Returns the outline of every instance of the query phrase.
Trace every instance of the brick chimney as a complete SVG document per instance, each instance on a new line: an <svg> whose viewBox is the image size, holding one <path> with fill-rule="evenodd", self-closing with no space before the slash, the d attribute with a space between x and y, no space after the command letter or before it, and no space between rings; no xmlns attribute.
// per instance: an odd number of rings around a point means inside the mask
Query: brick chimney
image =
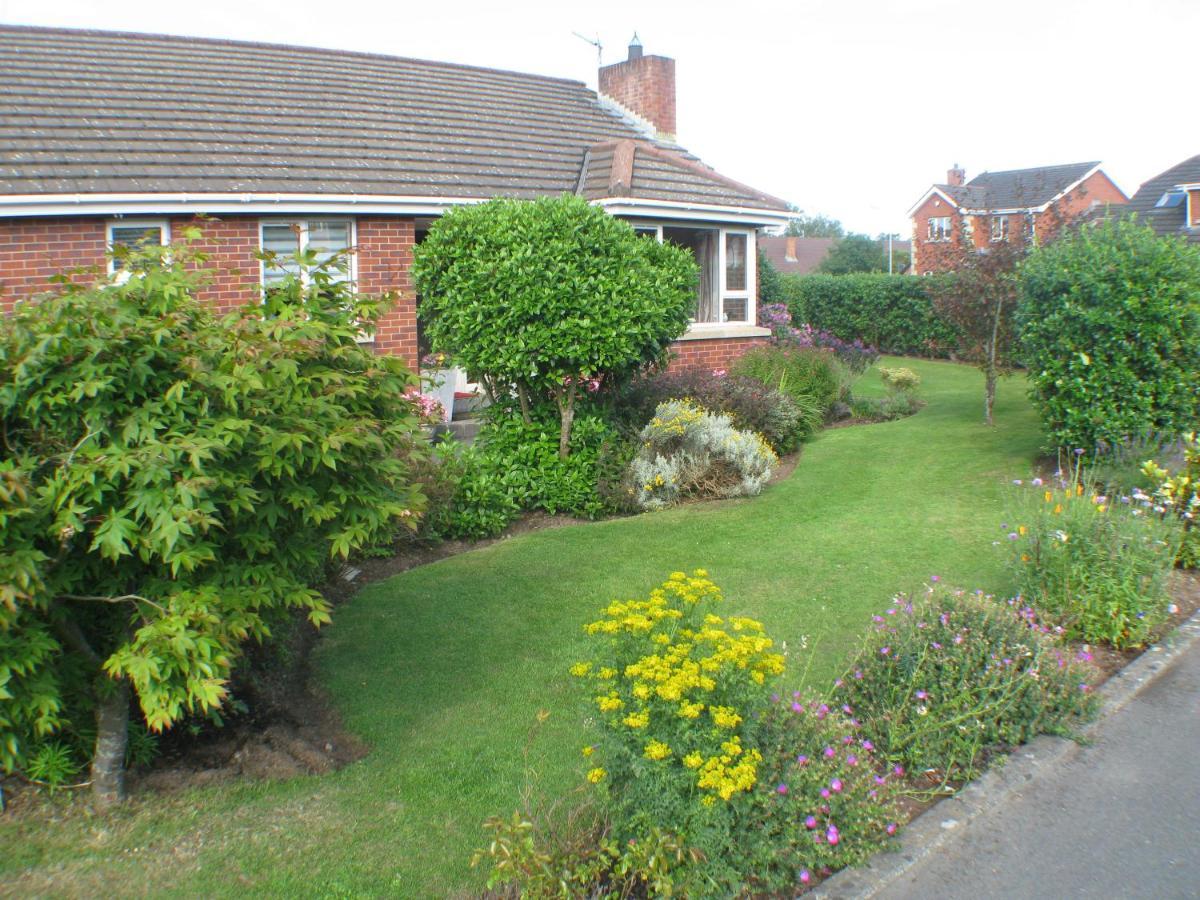
<svg viewBox="0 0 1200 900"><path fill-rule="evenodd" d="M947 185L952 186L962 186L965 182L965 170L961 168L956 162L953 167L947 171Z"/></svg>
<svg viewBox="0 0 1200 900"><path fill-rule="evenodd" d="M599 92L641 118L647 120L659 136L673 139L676 133L675 60L655 55L644 55L642 45L635 34L629 46L628 60L599 68Z"/></svg>

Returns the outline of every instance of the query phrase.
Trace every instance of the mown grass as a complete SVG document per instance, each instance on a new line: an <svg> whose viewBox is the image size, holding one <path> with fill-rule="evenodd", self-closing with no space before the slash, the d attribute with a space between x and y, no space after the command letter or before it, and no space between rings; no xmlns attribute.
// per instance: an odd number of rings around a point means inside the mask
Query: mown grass
<svg viewBox="0 0 1200 900"><path fill-rule="evenodd" d="M704 567L725 590L729 610L755 616L789 649L789 680L822 684L833 678L870 617L896 590L913 589L936 573L946 583L1003 592L1008 586L1000 557L992 552L1004 484L1029 473L1039 445L1038 426L1019 379L1001 384L995 429L982 426L982 381L976 370L945 363L906 360L921 375L928 406L915 417L891 423L826 431L806 447L797 471L753 500L696 505L660 513L526 534L370 585L337 614L316 654L318 676L344 715L347 726L373 747L368 758L333 775L275 784L240 783L168 796L143 795L113 817L89 818L75 805L0 822L0 883L22 893L136 893L231 896L248 892L332 896L462 897L479 891L484 873L468 868L471 850L485 840L480 824L487 815L511 813L527 785L553 797L578 784L583 726L580 698L565 672L583 648L581 625L610 597L642 595L673 570ZM539 709L550 715L537 727Z"/></svg>

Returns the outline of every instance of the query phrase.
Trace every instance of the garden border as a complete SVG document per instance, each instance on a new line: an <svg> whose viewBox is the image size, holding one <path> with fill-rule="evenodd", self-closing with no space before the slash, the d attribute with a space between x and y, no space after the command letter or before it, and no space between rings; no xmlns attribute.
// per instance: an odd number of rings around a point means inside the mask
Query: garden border
<svg viewBox="0 0 1200 900"><path fill-rule="evenodd" d="M943 847L962 829L983 813L1010 799L1053 767L1065 762L1081 750L1078 742L1062 737L1042 736L1020 748L954 796L937 803L906 826L896 849L879 853L865 866L843 870L818 886L810 896L827 900L866 900L910 872ZM1106 681L1098 690L1103 702L1099 713L1082 731L1083 738L1091 738L1109 717L1123 708L1163 674L1181 655L1200 643L1200 610Z"/></svg>

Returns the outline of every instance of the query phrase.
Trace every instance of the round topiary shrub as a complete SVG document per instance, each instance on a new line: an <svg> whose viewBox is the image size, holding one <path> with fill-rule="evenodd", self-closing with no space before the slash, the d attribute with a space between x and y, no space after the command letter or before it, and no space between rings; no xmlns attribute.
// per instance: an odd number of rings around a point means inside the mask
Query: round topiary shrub
<svg viewBox="0 0 1200 900"><path fill-rule="evenodd" d="M1154 231L1131 220L1078 229L1033 252L1020 269L1021 305L1017 314L1023 353L1029 369L1032 393L1052 442L1059 447L1094 447L1101 442L1114 443L1153 431L1179 435L1192 427L1200 411L1200 250L1179 239L1157 237Z"/></svg>

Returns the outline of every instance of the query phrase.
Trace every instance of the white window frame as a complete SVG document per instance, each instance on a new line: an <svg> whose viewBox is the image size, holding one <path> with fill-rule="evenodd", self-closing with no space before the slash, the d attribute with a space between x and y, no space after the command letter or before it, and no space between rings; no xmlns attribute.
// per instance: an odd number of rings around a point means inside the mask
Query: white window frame
<svg viewBox="0 0 1200 900"><path fill-rule="evenodd" d="M990 240L993 242L1003 242L1009 240L1009 216L1005 215L992 215L990 223Z"/></svg>
<svg viewBox="0 0 1200 900"><path fill-rule="evenodd" d="M953 224L950 216L930 216L927 225L928 242L945 242L951 239L953 228ZM938 232L935 236L934 222L945 223L945 228L938 228Z"/></svg>
<svg viewBox="0 0 1200 900"><path fill-rule="evenodd" d="M357 255L354 251L357 246L357 223L355 218L342 216L327 216L317 215L301 218L296 217L260 218L258 231L260 251L266 250L263 233L264 226L273 225L286 225L298 229L298 252L304 252L308 245L308 234L310 224L315 222L349 224L349 229L348 262L347 280L357 290L358 277L357 266ZM265 292L267 285L267 264L264 259L260 264L260 285ZM300 272L301 285L306 288L310 285L310 277L306 268L302 268Z"/></svg>
<svg viewBox="0 0 1200 900"><path fill-rule="evenodd" d="M169 221L165 219L150 219L135 218L131 219L113 219L106 221L106 241L107 271L110 276L116 275L123 283L131 274L128 269L118 269L113 254L114 243L113 234L113 229L138 228L144 232L158 228L160 236L160 245L165 247L170 245L171 230Z"/></svg>
<svg viewBox="0 0 1200 900"><path fill-rule="evenodd" d="M718 289L718 303L723 317L725 299L745 299L747 303L747 319L743 321L700 322L692 320L689 325L689 332L726 329L740 327L752 328L757 326L757 232L754 228L725 227L710 223L685 220L671 221L628 221L633 228L649 237L649 233L653 228L658 243L664 242L663 226L717 232L718 254L717 264L720 274L720 283ZM727 265L726 238L729 234L746 236L747 240L746 263L747 275L745 290L730 291L727 286Z"/></svg>

